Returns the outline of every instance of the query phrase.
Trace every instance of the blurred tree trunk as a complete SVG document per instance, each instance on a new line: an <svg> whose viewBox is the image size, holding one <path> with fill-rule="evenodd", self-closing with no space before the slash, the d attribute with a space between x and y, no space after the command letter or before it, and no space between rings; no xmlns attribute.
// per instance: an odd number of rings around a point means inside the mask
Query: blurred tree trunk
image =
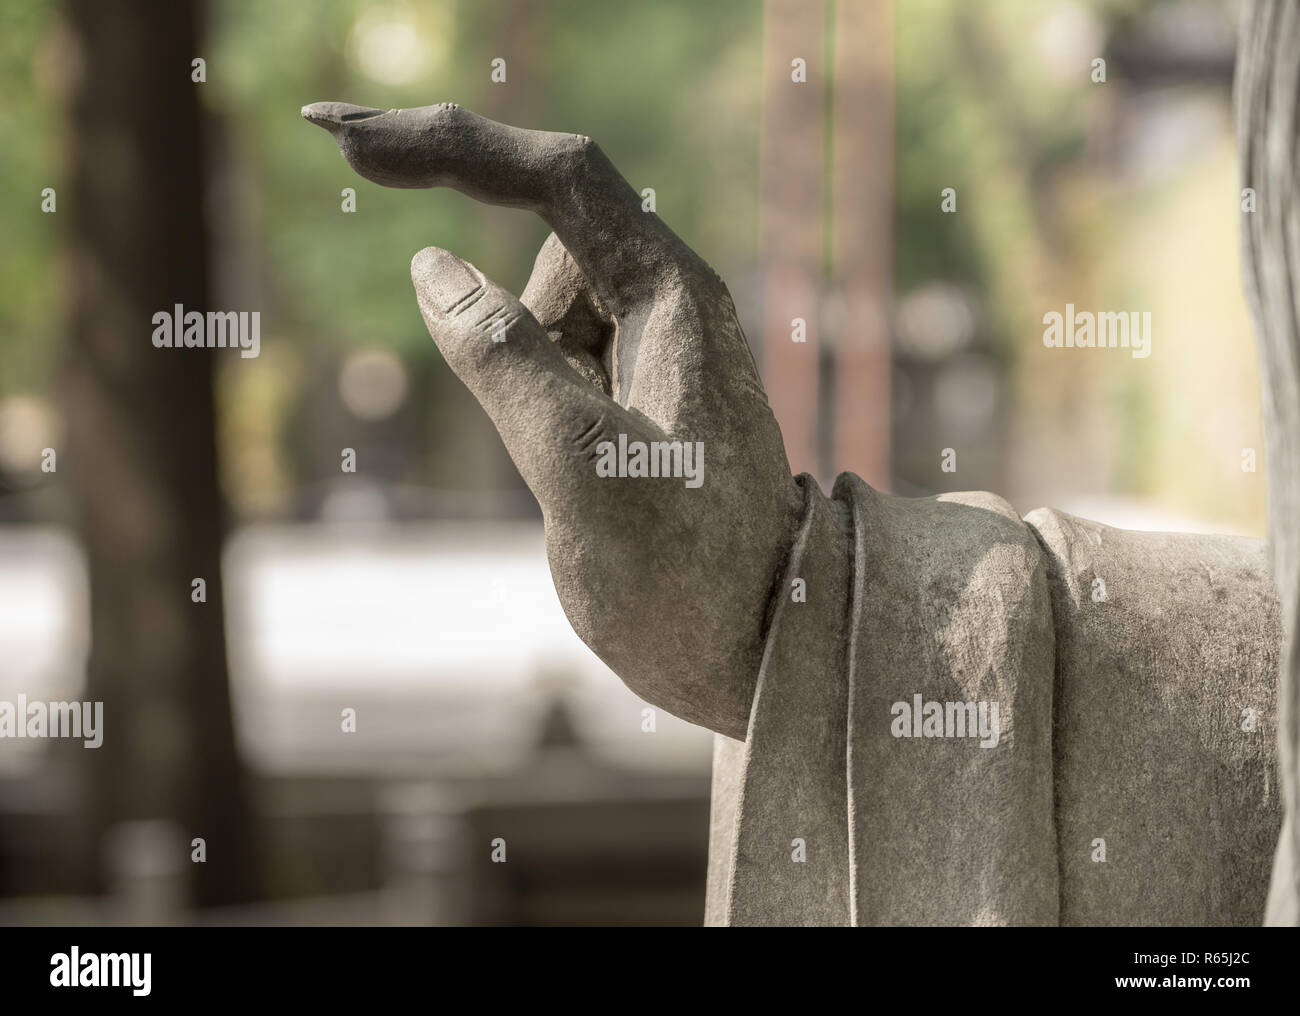
<svg viewBox="0 0 1300 1016"><path fill-rule="evenodd" d="M1269 471L1270 535L1275 576L1281 596L1284 638L1278 709L1279 763L1285 818L1276 854L1266 920L1270 924L1300 925L1300 705L1300 187L1296 176L1300 149L1300 5L1279 0L1252 0L1244 9L1238 48L1236 98L1241 187L1254 190L1255 209L1242 208L1243 269L1257 337Z"/></svg>
<svg viewBox="0 0 1300 1016"><path fill-rule="evenodd" d="M104 701L104 745L85 752L93 888L105 888L103 833L125 819L166 819L181 830L179 870L190 873L189 896L199 906L256 898L259 882L246 789L234 738L227 674L220 561L223 511L217 477L213 387L214 361L231 350L154 349L152 315L161 310L209 310L200 88L191 78L191 59L201 56L201 5L194 0L145 5L131 0L67 0L71 64L68 101L68 209L72 217L67 278L70 324L63 382L69 439L58 463L77 497L81 532L89 559L92 634L87 699ZM197 836L206 840L207 862L191 864L189 842ZM207 603L191 602L191 582L205 579Z"/></svg>

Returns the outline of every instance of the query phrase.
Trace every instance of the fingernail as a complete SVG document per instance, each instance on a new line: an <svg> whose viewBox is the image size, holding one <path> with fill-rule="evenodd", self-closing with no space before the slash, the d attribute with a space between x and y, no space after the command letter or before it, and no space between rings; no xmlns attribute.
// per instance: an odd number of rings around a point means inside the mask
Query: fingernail
<svg viewBox="0 0 1300 1016"><path fill-rule="evenodd" d="M347 124L383 115L388 111L341 102L318 102L302 107L301 112L303 118L334 133Z"/></svg>
<svg viewBox="0 0 1300 1016"><path fill-rule="evenodd" d="M445 314L483 286L484 280L478 272L458 257L435 247L429 247L417 253L412 261L411 270L412 278L417 290L428 309Z"/></svg>

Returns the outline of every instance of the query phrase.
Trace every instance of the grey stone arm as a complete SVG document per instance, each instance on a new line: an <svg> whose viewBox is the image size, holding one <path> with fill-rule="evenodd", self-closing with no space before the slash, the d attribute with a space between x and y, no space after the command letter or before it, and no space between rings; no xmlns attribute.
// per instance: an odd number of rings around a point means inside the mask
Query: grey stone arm
<svg viewBox="0 0 1300 1016"><path fill-rule="evenodd" d="M533 210L553 228L520 300L462 260L434 246L413 258L411 276L427 328L447 362L487 411L544 515L549 564L561 603L577 634L645 701L732 738L744 738L776 584L800 521L804 498L789 469L781 437L727 289L713 270L650 211L594 142L580 135L525 130L491 121L453 104L386 111L327 101L304 107L302 116L333 134L346 161L365 179L398 188L451 187L481 201ZM637 476L639 447L647 450L640 462L677 475ZM628 475L604 475L619 461Z"/></svg>

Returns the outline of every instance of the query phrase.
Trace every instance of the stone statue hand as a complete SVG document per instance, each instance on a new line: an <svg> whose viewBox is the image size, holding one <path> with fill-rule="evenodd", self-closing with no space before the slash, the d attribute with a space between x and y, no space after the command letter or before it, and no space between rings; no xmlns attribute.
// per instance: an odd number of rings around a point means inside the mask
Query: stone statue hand
<svg viewBox="0 0 1300 1016"><path fill-rule="evenodd" d="M802 511L803 496L789 469L781 437L726 287L713 271L651 211L596 145L584 136L519 129L491 121L452 104L386 111L330 102L304 107L303 116L332 132L348 164L368 180L398 188L452 187L480 201L534 210L555 230L541 249L521 300L454 255L432 246L413 257L411 276L428 329L447 363L486 409L543 512L549 564L561 604L577 634L642 698L687 720L743 739L764 642L766 616Z"/></svg>

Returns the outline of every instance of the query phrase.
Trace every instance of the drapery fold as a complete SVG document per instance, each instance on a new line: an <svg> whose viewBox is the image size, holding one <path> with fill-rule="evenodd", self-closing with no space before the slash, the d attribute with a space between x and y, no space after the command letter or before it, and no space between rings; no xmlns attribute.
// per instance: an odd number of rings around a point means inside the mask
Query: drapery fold
<svg viewBox="0 0 1300 1016"><path fill-rule="evenodd" d="M804 515L776 595L745 741L716 736L706 924L1045 925L1061 923L1258 923L1279 819L1274 779L1273 692L1280 628L1262 543L1246 539L1123 532L1044 509L1022 520L1005 501L980 491L911 500L878 493L852 474L842 474L829 499L804 475Z"/></svg>

